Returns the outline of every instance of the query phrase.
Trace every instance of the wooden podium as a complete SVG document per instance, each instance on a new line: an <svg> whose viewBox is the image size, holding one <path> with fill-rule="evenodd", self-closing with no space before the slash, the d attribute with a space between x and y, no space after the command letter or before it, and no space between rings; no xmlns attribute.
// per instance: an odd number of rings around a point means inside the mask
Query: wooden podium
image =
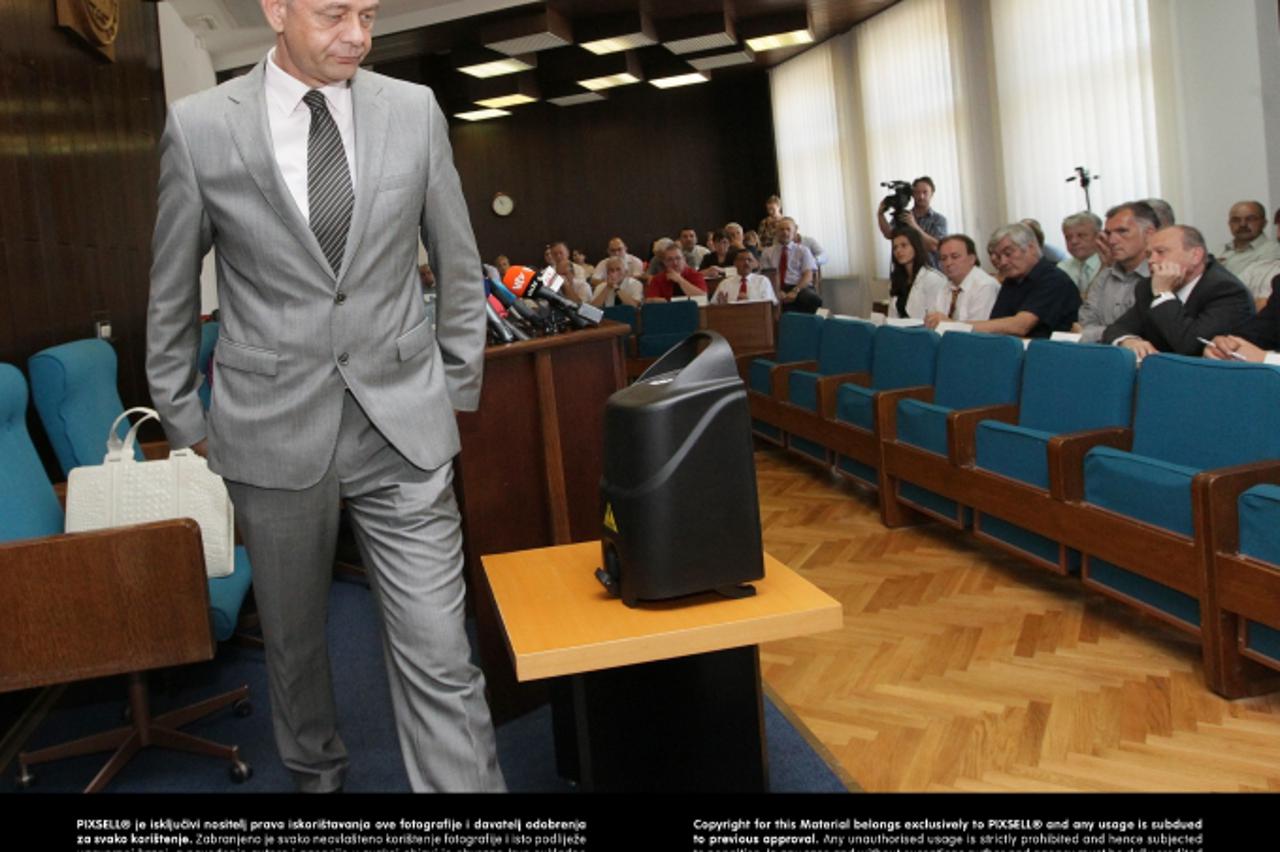
<svg viewBox="0 0 1280 852"><path fill-rule="evenodd" d="M606 321L600 327L486 349L482 396L478 411L458 414L462 448L456 463L455 480L462 515L469 596L476 623L478 652L489 687L491 708L496 722L515 717L547 700L545 687L517 685L480 561L481 555L596 539L600 536L599 485L603 470L603 417L607 397L625 385L624 342L631 329L627 325Z"/></svg>
<svg viewBox="0 0 1280 852"><path fill-rule="evenodd" d="M841 604L766 553L764 579L754 582L757 595L732 601L710 593L629 608L610 596L593 575L601 560L600 542L592 542L484 557L484 567L505 631L507 647L521 681L555 677L555 729L558 770L588 790L628 791L767 792L767 765L757 643L841 628Z"/></svg>

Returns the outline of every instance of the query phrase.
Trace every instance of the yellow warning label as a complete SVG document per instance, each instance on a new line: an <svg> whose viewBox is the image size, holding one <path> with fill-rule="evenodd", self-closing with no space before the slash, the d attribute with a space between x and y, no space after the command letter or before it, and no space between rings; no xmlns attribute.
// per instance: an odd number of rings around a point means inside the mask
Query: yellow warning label
<svg viewBox="0 0 1280 852"><path fill-rule="evenodd" d="M605 515L603 521L605 527L615 533L619 533L615 519L611 504L606 504Z"/></svg>

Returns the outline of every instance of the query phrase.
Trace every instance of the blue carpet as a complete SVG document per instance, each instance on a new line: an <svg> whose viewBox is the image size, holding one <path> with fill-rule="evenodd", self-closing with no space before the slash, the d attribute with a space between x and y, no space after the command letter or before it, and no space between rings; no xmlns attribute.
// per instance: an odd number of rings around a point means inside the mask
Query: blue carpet
<svg viewBox="0 0 1280 852"><path fill-rule="evenodd" d="M107 790L114 792L292 792L292 782L276 754L271 731L265 668L262 652L225 646L213 662L152 675L152 710L154 714L248 683L254 707L252 715L240 719L227 710L183 728L191 734L240 746L242 758L253 765L253 778L241 785L230 783L225 762L161 749L147 749L135 757ZM341 734L351 754L345 789L349 792L409 792L391 712L376 611L370 592L360 584L337 582L333 587L328 631ZM497 728L498 757L510 790L514 792L570 792L574 788L556 776L550 710L546 706ZM766 731L772 792L845 792L845 786L785 716L766 698ZM30 750L119 725L124 701L123 680L113 678L72 688L26 746ZM106 760L106 754L59 761L36 767L37 783L31 792L72 792L83 788ZM11 773L3 789L15 790Z"/></svg>

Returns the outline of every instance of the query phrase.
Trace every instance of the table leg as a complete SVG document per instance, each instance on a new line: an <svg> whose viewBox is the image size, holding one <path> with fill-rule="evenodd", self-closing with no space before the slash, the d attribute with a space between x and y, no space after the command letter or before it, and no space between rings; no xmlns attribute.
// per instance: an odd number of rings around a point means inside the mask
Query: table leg
<svg viewBox="0 0 1280 852"><path fill-rule="evenodd" d="M557 760L563 771L576 761L577 779L585 791L765 792L769 786L758 650L756 645L726 650L575 675L566 680L567 688L552 688L556 714ZM572 732L574 743L564 740Z"/></svg>

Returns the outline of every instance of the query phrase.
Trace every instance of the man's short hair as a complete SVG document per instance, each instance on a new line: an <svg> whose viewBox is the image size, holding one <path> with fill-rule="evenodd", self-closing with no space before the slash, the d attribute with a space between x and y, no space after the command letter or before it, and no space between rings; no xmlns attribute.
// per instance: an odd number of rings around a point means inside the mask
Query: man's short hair
<svg viewBox="0 0 1280 852"><path fill-rule="evenodd" d="M1176 224L1176 220L1173 208L1168 202L1160 198L1151 198L1143 199L1153 210L1156 214L1161 228L1166 227Z"/></svg>
<svg viewBox="0 0 1280 852"><path fill-rule="evenodd" d="M730 222L725 224L723 229L727 232L729 230L733 228L737 228L739 230L743 230L743 226L736 222Z"/></svg>
<svg viewBox="0 0 1280 852"><path fill-rule="evenodd" d="M663 255L674 250L680 253L683 258L683 250L679 243L673 241L659 249L659 254Z"/></svg>
<svg viewBox="0 0 1280 852"><path fill-rule="evenodd" d="M1007 238L1011 240L1015 246L1025 249L1033 245L1039 246L1034 233L1031 228L1020 222L1016 222L999 227L993 232L987 246L989 253L993 250L997 244Z"/></svg>
<svg viewBox="0 0 1280 852"><path fill-rule="evenodd" d="M718 229L711 232L713 242L728 239L727 233L722 229Z"/></svg>
<svg viewBox="0 0 1280 852"><path fill-rule="evenodd" d="M605 269L607 270L613 266L616 266L625 271L625 266L624 259L615 255L611 255L605 259Z"/></svg>
<svg viewBox="0 0 1280 852"><path fill-rule="evenodd" d="M950 241L960 241L965 247L967 254L977 257L976 245L973 239L966 234L958 233L945 236L939 243L939 249L944 244Z"/></svg>
<svg viewBox="0 0 1280 852"><path fill-rule="evenodd" d="M681 236L684 232L689 231L693 232L696 238L697 234L697 230L692 227L684 227L680 229L679 233Z"/></svg>
<svg viewBox="0 0 1280 852"><path fill-rule="evenodd" d="M1161 230L1175 230L1179 232L1181 236L1182 247L1185 251L1197 248L1207 251L1207 245L1202 232L1198 229L1189 225L1173 225Z"/></svg>
<svg viewBox="0 0 1280 852"><path fill-rule="evenodd" d="M1081 211L1076 213L1069 215L1062 220L1062 229L1064 229L1086 225L1092 226L1095 231L1101 231L1103 226L1102 220L1095 214L1090 211Z"/></svg>
<svg viewBox="0 0 1280 852"><path fill-rule="evenodd" d="M936 192L936 187L933 180L928 175L917 177L912 183L912 187L920 183L924 183L928 185L932 191Z"/></svg>
<svg viewBox="0 0 1280 852"><path fill-rule="evenodd" d="M1265 222L1266 218L1266 208L1261 202L1254 200L1247 200L1243 201L1239 201L1232 205L1233 206L1241 204L1246 204L1254 206L1258 211L1261 219Z"/></svg>
<svg viewBox="0 0 1280 852"><path fill-rule="evenodd" d="M1110 219L1126 211L1130 212L1136 220L1148 230L1158 229L1160 225L1158 215L1149 203L1139 200L1122 203L1111 208L1106 212L1106 218Z"/></svg>
<svg viewBox="0 0 1280 852"><path fill-rule="evenodd" d="M559 246L564 246L567 254L569 251L569 247L567 243L563 240L557 240L552 242L547 246L548 250L552 250Z"/></svg>
<svg viewBox="0 0 1280 852"><path fill-rule="evenodd" d="M781 198L776 194L769 196L765 201L765 205L772 203L781 206Z"/></svg>
<svg viewBox="0 0 1280 852"><path fill-rule="evenodd" d="M779 219L779 226L783 223L790 222L794 228L798 231L798 224L794 218L788 216L784 216Z"/></svg>

